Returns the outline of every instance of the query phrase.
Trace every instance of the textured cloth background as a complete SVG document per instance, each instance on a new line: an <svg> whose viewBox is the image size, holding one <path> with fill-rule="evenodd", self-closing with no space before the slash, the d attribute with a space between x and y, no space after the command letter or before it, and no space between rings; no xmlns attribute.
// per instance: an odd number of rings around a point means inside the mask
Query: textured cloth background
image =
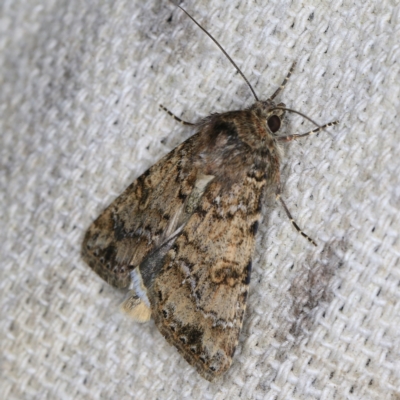
<svg viewBox="0 0 400 400"><path fill-rule="evenodd" d="M255 87L259 97L266 98L279 86L294 59L299 65L281 98L288 106L304 112L321 123L340 118L340 125L314 137L288 145L282 169L284 198L300 226L319 242L316 249L294 231L281 206L268 201L257 242L247 313L233 365L223 378L212 384L201 378L163 338L152 322L139 326L118 311L125 294L107 285L88 268L79 257L83 234L99 213L139 175L195 131L178 124L157 106L160 102L185 119L193 122L211 113L243 108L255 101L245 83L212 42L184 14L167 1L35 0L3 0L0 5L0 183L1 187L0 358L2 398L78 399L82 398L121 399L398 399L400 395L400 177L400 8L398 0L310 1L302 0L188 1L183 5L221 42ZM287 132L302 133L314 127L293 113L287 116Z"/></svg>

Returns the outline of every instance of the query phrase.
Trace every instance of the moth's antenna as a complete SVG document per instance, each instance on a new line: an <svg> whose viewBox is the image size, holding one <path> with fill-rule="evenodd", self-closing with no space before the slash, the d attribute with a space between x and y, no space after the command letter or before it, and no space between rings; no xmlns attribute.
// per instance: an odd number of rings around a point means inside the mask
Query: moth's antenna
<svg viewBox="0 0 400 400"><path fill-rule="evenodd" d="M320 125L313 120L311 118L304 114L300 112L299 111L284 107L278 106L277 106L273 108L269 111L280 110L282 110L298 114L299 115L308 120L315 125L320 128L321 128L321 125Z"/></svg>
<svg viewBox="0 0 400 400"><path fill-rule="evenodd" d="M260 101L259 100L253 88L248 80L236 64L224 49L215 38L196 21L188 12L179 5L174 3L177 7L181 9L202 31L208 35L220 49L243 78L249 87L252 93L256 100L256 101Z"/></svg>
<svg viewBox="0 0 400 400"><path fill-rule="evenodd" d="M304 134L298 134L286 136L279 137L278 140L281 141L290 141L295 139L309 136L309 135L318 133L322 130L326 130L326 128L332 126L336 125L340 122L338 121L333 121L323 125L322 126L317 123L309 117L306 115L296 110L284 107L279 106L275 107L270 111L276 110L277 109L295 113L310 121L311 123L315 124L318 128L312 131L308 132Z"/></svg>

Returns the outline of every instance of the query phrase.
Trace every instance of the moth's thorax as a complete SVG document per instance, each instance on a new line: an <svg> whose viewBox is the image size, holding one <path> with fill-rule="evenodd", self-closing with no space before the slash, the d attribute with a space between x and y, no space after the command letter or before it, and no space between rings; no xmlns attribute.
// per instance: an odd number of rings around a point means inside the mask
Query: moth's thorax
<svg viewBox="0 0 400 400"><path fill-rule="evenodd" d="M277 109L275 104L270 101L259 101L247 109L211 115L200 126L197 139L193 144L192 152L193 156L190 163L190 169L194 167L203 174L221 178L227 187L235 182L246 182L247 176L256 177L260 181L270 178L274 180L279 173L279 166L281 158L281 151L276 138L276 134L280 127L283 110Z"/></svg>
<svg viewBox="0 0 400 400"><path fill-rule="evenodd" d="M248 109L230 113L222 114L221 117L231 119L236 128L236 131L239 139L250 147L254 152L263 152L266 150L273 151L276 146L275 136L281 125L281 121L284 111L275 107L277 107L274 102L268 100L266 101L259 101L255 103Z"/></svg>

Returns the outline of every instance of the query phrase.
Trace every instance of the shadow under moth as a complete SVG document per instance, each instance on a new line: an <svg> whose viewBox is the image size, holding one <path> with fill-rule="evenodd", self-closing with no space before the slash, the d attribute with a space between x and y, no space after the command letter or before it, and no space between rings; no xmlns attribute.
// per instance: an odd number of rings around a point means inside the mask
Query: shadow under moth
<svg viewBox="0 0 400 400"><path fill-rule="evenodd" d="M274 101L284 88L294 68L294 64L280 87L266 100L259 100L247 79L218 42L183 9L177 6L214 41L246 81L257 101L247 109L211 115L194 124L182 121L162 106L161 107L176 119L195 128L197 133L178 146L139 177L114 201L107 207L88 229L83 241L82 258L100 277L116 288L130 288L129 294L122 307L133 319L143 322L153 318L160 332L204 378L211 381L225 372L230 366L237 345L245 311L252 264L252 260L264 193L272 188L296 229L311 242L316 244L298 228L280 195L280 167L283 143L308 136L336 123L334 122L321 126L302 114ZM315 130L302 134L279 136L285 111L298 113L319 127Z"/></svg>

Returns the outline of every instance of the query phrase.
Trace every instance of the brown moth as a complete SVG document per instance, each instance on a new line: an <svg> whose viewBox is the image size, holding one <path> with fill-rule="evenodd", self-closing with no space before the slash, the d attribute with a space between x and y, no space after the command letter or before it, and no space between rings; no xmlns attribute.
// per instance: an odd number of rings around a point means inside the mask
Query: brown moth
<svg viewBox="0 0 400 400"><path fill-rule="evenodd" d="M194 125L198 132L169 153L132 183L97 219L86 232L82 247L82 257L91 268L107 282L117 288L130 288L129 296L121 308L138 321L146 321L153 317L158 328L165 337L204 378L210 381L224 373L230 367L239 336L245 311L254 249L263 197L266 189L275 188L278 199L280 194L280 165L282 154L281 143L307 136L335 123L329 123L305 134L285 136L278 136L285 111L297 112L286 108L283 103L276 105L274 99L283 89L292 72L294 65L282 84L268 100L260 101L246 78L220 45L184 10L178 6L216 43L244 78L257 101L247 109L211 115ZM313 243L295 224L284 202L280 199L286 212L296 228Z"/></svg>

